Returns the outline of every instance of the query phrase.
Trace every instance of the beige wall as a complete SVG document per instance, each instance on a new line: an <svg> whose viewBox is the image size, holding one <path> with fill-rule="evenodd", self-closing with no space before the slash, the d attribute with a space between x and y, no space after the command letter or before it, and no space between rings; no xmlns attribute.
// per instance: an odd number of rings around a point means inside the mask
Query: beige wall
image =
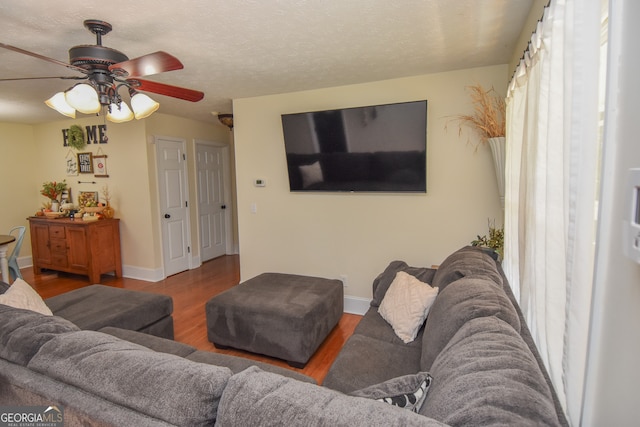
<svg viewBox="0 0 640 427"><path fill-rule="evenodd" d="M38 193L44 181L59 181L65 179L71 188L73 200L77 201L78 191L100 191L106 183L112 195L111 202L121 223L122 260L125 275L155 280L162 271L162 254L158 221L157 188L155 166L155 147L152 141L154 135L182 138L187 141L188 164L191 169L189 179L190 199L195 201L195 181L193 173L193 139L200 139L229 144L229 132L225 127L156 113L148 119L119 124L107 122L108 144L87 145L83 152L97 153L99 147L107 156L107 166L108 178L97 178L92 174L80 174L76 176L66 176L65 159L71 150L74 156L75 151L63 146L62 130L74 124L85 126L104 124L103 118L62 119L58 121L35 125L0 123L0 178L5 185L0 187L0 199L12 203L3 203L0 218L0 230L7 230L14 225L28 225L25 218L35 212L46 199ZM196 220L197 213L195 208L191 210L193 256L198 257ZM27 257L32 253L28 234L19 257ZM79 184L78 181L95 181L97 184Z"/></svg>
<svg viewBox="0 0 640 427"><path fill-rule="evenodd" d="M28 125L5 123L0 123L0 183L0 233L5 234L12 228L19 225L28 226L26 217L34 213L44 199L37 196L42 183L37 176L39 165L33 127ZM25 243L21 252L30 255L30 245ZM29 240L29 234L24 239Z"/></svg>
<svg viewBox="0 0 640 427"><path fill-rule="evenodd" d="M526 50L532 34L536 29L537 24L543 15L545 7L550 0L534 0L530 11L521 33L516 44L516 47L512 55L512 57L509 63L509 77L513 74L525 50Z"/></svg>
<svg viewBox="0 0 640 427"><path fill-rule="evenodd" d="M234 105L241 276L243 281L262 272L273 271L337 278L344 273L348 278L347 295L370 299L372 281L392 260L401 259L413 265L427 266L441 262L446 255L486 232L489 217L502 224L502 214L489 147L472 145L476 137L466 132L459 136L456 123L447 124L454 115L472 113L466 86L476 83L502 91L506 87L507 66L503 65L302 92L235 100ZM407 101L428 99L427 138L427 194L302 194L289 192L280 115L286 113ZM257 178L266 179L267 185L263 188L254 187L253 180ZM250 213L250 205L256 203L257 213Z"/></svg>

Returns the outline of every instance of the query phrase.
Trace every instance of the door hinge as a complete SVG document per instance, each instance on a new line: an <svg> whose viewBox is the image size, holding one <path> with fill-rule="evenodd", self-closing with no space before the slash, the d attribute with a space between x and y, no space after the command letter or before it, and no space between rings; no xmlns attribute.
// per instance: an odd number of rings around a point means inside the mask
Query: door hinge
<svg viewBox="0 0 640 427"><path fill-rule="evenodd" d="M188 245L187 250L187 252L190 253L190 248Z"/></svg>
<svg viewBox="0 0 640 427"><path fill-rule="evenodd" d="M188 207L188 201L185 201L185 207Z"/></svg>
<svg viewBox="0 0 640 427"><path fill-rule="evenodd" d="M186 160L186 154L184 153L182 154L183 160L187 161Z"/></svg>

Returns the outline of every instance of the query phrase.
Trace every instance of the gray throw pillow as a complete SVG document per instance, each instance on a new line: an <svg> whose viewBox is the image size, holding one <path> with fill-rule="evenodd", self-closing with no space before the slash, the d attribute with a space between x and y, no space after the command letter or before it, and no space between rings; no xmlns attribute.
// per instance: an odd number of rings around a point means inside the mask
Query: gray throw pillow
<svg viewBox="0 0 640 427"><path fill-rule="evenodd" d="M431 385L432 379L431 375L426 372L418 372L420 373L394 378L389 380L372 386L349 393L350 395L372 399L413 411L418 413L426 399L428 391Z"/></svg>
<svg viewBox="0 0 640 427"><path fill-rule="evenodd" d="M370 304L373 307L379 307L388 289L399 271L403 271L415 277L421 281L430 284L436 272L433 268L412 267L402 261L392 261L384 271L377 276L373 283L373 298Z"/></svg>

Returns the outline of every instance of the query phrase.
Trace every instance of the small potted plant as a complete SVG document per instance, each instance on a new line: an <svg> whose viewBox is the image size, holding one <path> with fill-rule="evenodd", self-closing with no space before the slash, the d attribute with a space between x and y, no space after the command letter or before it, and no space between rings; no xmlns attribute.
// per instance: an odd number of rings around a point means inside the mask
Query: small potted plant
<svg viewBox="0 0 640 427"><path fill-rule="evenodd" d="M51 209L53 212L57 212L59 208L59 201L58 199L67 188L66 180L59 182L54 181L52 182L44 182L41 190L41 194L49 199L51 204Z"/></svg>
<svg viewBox="0 0 640 427"><path fill-rule="evenodd" d="M483 247L492 249L498 256L498 260L502 261L504 253L504 230L501 228L496 228L494 223L488 220L488 225L489 235L477 236L477 239L473 240L470 245L474 246Z"/></svg>

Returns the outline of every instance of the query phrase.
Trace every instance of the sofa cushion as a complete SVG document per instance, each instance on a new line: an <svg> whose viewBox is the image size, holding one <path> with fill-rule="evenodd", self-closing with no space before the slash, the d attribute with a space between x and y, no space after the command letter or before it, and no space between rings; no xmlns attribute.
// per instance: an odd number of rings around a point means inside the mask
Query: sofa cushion
<svg viewBox="0 0 640 427"><path fill-rule="evenodd" d="M403 376L394 378L379 384L374 385L366 388L354 391L350 395L359 397L363 397L379 401L413 411L418 412L426 399L432 380L430 374L426 372L419 372L416 374Z"/></svg>
<svg viewBox="0 0 640 427"><path fill-rule="evenodd" d="M471 320L460 329L434 362L430 372L434 380L425 403L419 413L452 426L487 425L530 426L552 426L559 425L551 393L534 357L522 339L510 325L495 317L483 317Z"/></svg>
<svg viewBox="0 0 640 427"><path fill-rule="evenodd" d="M227 368L197 363L173 355L157 352L103 333L91 331L80 331L56 336L44 345L28 364L29 368L58 380L74 386L117 404L125 406L175 425L203 426L212 424L215 418L220 396L232 372Z"/></svg>
<svg viewBox="0 0 640 427"><path fill-rule="evenodd" d="M393 261L388 265L386 269L375 278L373 282L373 298L370 304L373 307L378 307L381 303L389 287L399 271L403 271L415 277L419 280L426 283L431 283L436 271L436 270L430 268L412 267L402 261Z"/></svg>
<svg viewBox="0 0 640 427"><path fill-rule="evenodd" d="M373 425L388 426L442 426L438 422L403 409L365 398L347 396L336 391L262 371L255 366L231 377L225 389L219 407L217 424L225 426L308 426L357 426L368 427Z"/></svg>
<svg viewBox="0 0 640 427"><path fill-rule="evenodd" d="M99 332L105 333L116 337L145 347L158 352L167 353L182 357L187 357L196 351L195 347L182 343L141 332L113 327L100 328Z"/></svg>
<svg viewBox="0 0 640 427"><path fill-rule="evenodd" d="M397 336L405 343L412 342L423 324L431 307L438 293L438 289L434 288L403 271L399 271L386 293L378 310L380 314L392 327Z"/></svg>
<svg viewBox="0 0 640 427"><path fill-rule="evenodd" d="M26 366L33 356L37 353L41 346L59 334L68 332L79 331L78 327L66 320L55 316L49 316L29 310L16 308L0 304L0 357L14 363Z"/></svg>
<svg viewBox="0 0 640 427"><path fill-rule="evenodd" d="M481 317L495 316L503 320L513 327L516 332L520 333L520 320L517 312L510 300L502 290L497 288L493 282L482 278L466 277L449 284L439 295L431 308L422 339L422 352L420 365L422 370L429 370L436 357L461 327L471 319Z"/></svg>
<svg viewBox="0 0 640 427"><path fill-rule="evenodd" d="M390 325L382 317L378 312L378 307L369 307L368 311L365 314L360 320L353 333L366 336L397 345L403 346L420 347L422 346L422 337L424 330L424 325L420 328L414 341L405 344L395 333Z"/></svg>
<svg viewBox="0 0 640 427"><path fill-rule="evenodd" d="M436 271L433 280L430 282L432 287L438 287L441 293L447 285L463 277L469 276L485 278L493 282L499 287L503 286L502 278L496 267L495 260L483 249L479 247L466 246L448 256L442 263Z"/></svg>
<svg viewBox="0 0 640 427"><path fill-rule="evenodd" d="M402 344L397 345L361 335L352 335L345 344L332 365L323 382L324 386L346 393L380 383L399 376L414 374L420 370L420 347L407 346Z"/></svg>
<svg viewBox="0 0 640 427"><path fill-rule="evenodd" d="M2 294L0 294L0 304L8 305L17 308L27 309L46 315L52 315L52 312L39 295L28 283L18 277L9 288Z"/></svg>
<svg viewBox="0 0 640 427"><path fill-rule="evenodd" d="M252 366L258 366L262 371L270 372L296 379L297 380L317 384L317 381L313 378L294 370L242 357L208 351L196 351L185 358L196 362L227 367L234 373L238 373Z"/></svg>

